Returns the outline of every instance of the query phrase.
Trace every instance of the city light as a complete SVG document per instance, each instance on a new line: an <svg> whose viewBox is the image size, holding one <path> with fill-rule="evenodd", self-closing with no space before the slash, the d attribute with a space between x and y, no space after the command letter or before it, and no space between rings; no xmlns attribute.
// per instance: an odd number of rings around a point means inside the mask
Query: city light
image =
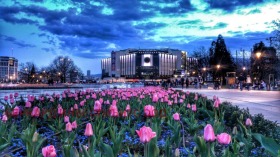
<svg viewBox="0 0 280 157"><path fill-rule="evenodd" d="M261 54L261 52L257 52L256 54L257 58L260 58Z"/></svg>

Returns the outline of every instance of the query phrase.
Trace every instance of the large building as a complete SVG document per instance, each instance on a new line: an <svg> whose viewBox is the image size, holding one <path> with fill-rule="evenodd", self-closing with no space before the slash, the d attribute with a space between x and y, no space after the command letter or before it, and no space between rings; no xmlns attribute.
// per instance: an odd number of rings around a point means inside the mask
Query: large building
<svg viewBox="0 0 280 157"><path fill-rule="evenodd" d="M102 73L102 77L114 77L118 78L120 77L138 79L160 79L172 77L171 76L184 74L186 69L186 60L187 52L176 49L167 49L128 49L117 51L111 51L111 58L102 59L101 63Z"/></svg>
<svg viewBox="0 0 280 157"><path fill-rule="evenodd" d="M0 57L0 81L3 82L13 81L17 81L18 77L18 60L13 57L1 56Z"/></svg>

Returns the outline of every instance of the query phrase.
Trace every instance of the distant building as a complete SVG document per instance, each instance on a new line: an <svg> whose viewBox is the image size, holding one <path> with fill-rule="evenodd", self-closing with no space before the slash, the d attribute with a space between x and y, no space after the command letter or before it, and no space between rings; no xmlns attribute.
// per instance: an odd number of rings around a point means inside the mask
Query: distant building
<svg viewBox="0 0 280 157"><path fill-rule="evenodd" d="M101 63L102 73L102 77L117 77L115 78L121 77L135 79L160 79L172 77L175 75L180 75L185 73L186 67L186 52L176 49L171 49L128 49L117 51L111 51L111 58L102 59Z"/></svg>
<svg viewBox="0 0 280 157"><path fill-rule="evenodd" d="M91 71L89 70L87 70L87 78L90 78L91 76Z"/></svg>
<svg viewBox="0 0 280 157"><path fill-rule="evenodd" d="M197 76L198 74L198 59L194 57L187 57L186 67L187 75L188 76Z"/></svg>
<svg viewBox="0 0 280 157"><path fill-rule="evenodd" d="M18 80L18 60L13 57L1 56L0 57L0 81L3 82L14 81Z"/></svg>

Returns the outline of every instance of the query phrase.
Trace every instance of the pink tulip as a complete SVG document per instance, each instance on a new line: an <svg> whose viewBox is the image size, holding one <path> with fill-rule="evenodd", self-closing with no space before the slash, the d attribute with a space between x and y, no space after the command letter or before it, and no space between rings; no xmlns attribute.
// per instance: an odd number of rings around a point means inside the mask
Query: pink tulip
<svg viewBox="0 0 280 157"><path fill-rule="evenodd" d="M12 114L14 116L18 116L20 112L20 110L18 106L17 106L13 109Z"/></svg>
<svg viewBox="0 0 280 157"><path fill-rule="evenodd" d="M8 120L7 116L5 115L3 115L2 120L4 123Z"/></svg>
<svg viewBox="0 0 280 157"><path fill-rule="evenodd" d="M11 100L13 98L13 94L11 94L9 96Z"/></svg>
<svg viewBox="0 0 280 157"><path fill-rule="evenodd" d="M76 120L72 122L72 128L75 129L77 128L77 124Z"/></svg>
<svg viewBox="0 0 280 157"><path fill-rule="evenodd" d="M42 153L43 157L56 157L56 151L54 146L52 145L42 148Z"/></svg>
<svg viewBox="0 0 280 157"><path fill-rule="evenodd" d="M191 109L191 105L189 104L187 104L187 108Z"/></svg>
<svg viewBox="0 0 280 157"><path fill-rule="evenodd" d="M31 107L31 103L28 101L26 101L25 106L26 108L30 108Z"/></svg>
<svg viewBox="0 0 280 157"><path fill-rule="evenodd" d="M66 131L71 132L72 130L72 125L69 121L66 125Z"/></svg>
<svg viewBox="0 0 280 157"><path fill-rule="evenodd" d="M154 102L158 102L158 98L159 99L157 94L153 94L152 101Z"/></svg>
<svg viewBox="0 0 280 157"><path fill-rule="evenodd" d="M85 100L84 100L80 102L80 106L84 106L85 102Z"/></svg>
<svg viewBox="0 0 280 157"><path fill-rule="evenodd" d="M50 102L54 102L54 98L52 97L50 97Z"/></svg>
<svg viewBox="0 0 280 157"><path fill-rule="evenodd" d="M168 101L168 105L171 106L172 106L172 101Z"/></svg>
<svg viewBox="0 0 280 157"><path fill-rule="evenodd" d="M11 98L10 101L11 104L14 104L15 101L14 98Z"/></svg>
<svg viewBox="0 0 280 157"><path fill-rule="evenodd" d="M155 115L155 110L154 106L150 105L146 105L144 108L144 112L146 117L154 117Z"/></svg>
<svg viewBox="0 0 280 157"><path fill-rule="evenodd" d="M173 119L176 121L180 121L180 117L179 113L175 113L174 115L173 113Z"/></svg>
<svg viewBox="0 0 280 157"><path fill-rule="evenodd" d="M214 103L214 108L219 108L220 103L217 98Z"/></svg>
<svg viewBox="0 0 280 157"><path fill-rule="evenodd" d="M67 116L64 117L64 122L67 123L69 122L69 117Z"/></svg>
<svg viewBox="0 0 280 157"><path fill-rule="evenodd" d="M115 100L113 100L112 103L113 106L116 106L117 105L117 101Z"/></svg>
<svg viewBox="0 0 280 157"><path fill-rule="evenodd" d="M144 127L140 128L140 130L136 130L137 133L140 138L140 141L143 143L148 143L152 138L156 137L156 133L155 131L154 133L150 127L142 126Z"/></svg>
<svg viewBox="0 0 280 157"><path fill-rule="evenodd" d="M179 103L183 103L183 99L181 99L180 98Z"/></svg>
<svg viewBox="0 0 280 157"><path fill-rule="evenodd" d="M131 109L129 104L127 105L125 110L128 112L130 112Z"/></svg>
<svg viewBox="0 0 280 157"><path fill-rule="evenodd" d="M87 123L84 135L87 136L92 136L93 135L93 131L91 123Z"/></svg>
<svg viewBox="0 0 280 157"><path fill-rule="evenodd" d="M6 101L8 101L9 97L7 96L5 96L4 99Z"/></svg>
<svg viewBox="0 0 280 157"><path fill-rule="evenodd" d="M231 136L229 134L225 133L221 133L220 135L217 135L217 139L220 144L222 144L226 145L230 143L231 141Z"/></svg>
<svg viewBox="0 0 280 157"><path fill-rule="evenodd" d="M207 124L204 129L204 139L209 142L211 142L215 141L216 137L215 138L214 130L211 124Z"/></svg>
<svg viewBox="0 0 280 157"><path fill-rule="evenodd" d="M58 108L58 114L61 115L63 114L63 109L60 105Z"/></svg>
<svg viewBox="0 0 280 157"><path fill-rule="evenodd" d="M127 117L128 116L127 111L124 111L122 115L122 117Z"/></svg>
<svg viewBox="0 0 280 157"><path fill-rule="evenodd" d="M38 118L40 114L40 108L38 108L37 106L33 108L31 115L31 117L37 117Z"/></svg>
<svg viewBox="0 0 280 157"><path fill-rule="evenodd" d="M198 100L198 96L199 95L195 94L194 100Z"/></svg>
<svg viewBox="0 0 280 157"><path fill-rule="evenodd" d="M177 98L178 97L175 97L174 102L174 104L177 104L178 103Z"/></svg>
<svg viewBox="0 0 280 157"><path fill-rule="evenodd" d="M191 106L192 110L192 111L196 112L197 110L196 104L194 104Z"/></svg>
<svg viewBox="0 0 280 157"><path fill-rule="evenodd" d="M101 103L97 100L96 99L94 106L94 110L95 112L100 113L102 108Z"/></svg>
<svg viewBox="0 0 280 157"><path fill-rule="evenodd" d="M19 94L16 92L15 94L14 92L14 97L17 98Z"/></svg>
<svg viewBox="0 0 280 157"><path fill-rule="evenodd" d="M74 104L74 109L77 110L78 110L78 105L76 104Z"/></svg>
<svg viewBox="0 0 280 157"><path fill-rule="evenodd" d="M114 117L118 117L119 113L118 112L117 106L115 105L111 105L109 110L110 112L110 116Z"/></svg>
<svg viewBox="0 0 280 157"><path fill-rule="evenodd" d="M251 119L249 118L247 118L245 124L247 126L252 126L253 125Z"/></svg>

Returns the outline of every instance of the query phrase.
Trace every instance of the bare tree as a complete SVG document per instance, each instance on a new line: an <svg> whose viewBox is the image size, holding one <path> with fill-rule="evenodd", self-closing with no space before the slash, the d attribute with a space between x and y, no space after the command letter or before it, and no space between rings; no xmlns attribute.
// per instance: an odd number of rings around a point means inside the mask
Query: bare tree
<svg viewBox="0 0 280 157"><path fill-rule="evenodd" d="M277 56L276 67L277 67L276 70L276 76L279 80L280 78L280 19L276 20L274 20L273 23L275 32L274 30L274 37L270 37L269 39L272 47L273 46L276 50L276 54Z"/></svg>
<svg viewBox="0 0 280 157"><path fill-rule="evenodd" d="M193 52L192 57L194 57L198 59L198 63L196 67L196 69L193 69L198 72L198 74L202 76L203 78L204 76L204 80L207 75L207 71L206 70L209 66L210 65L209 62L210 59L209 54L204 46L200 46L202 47L199 47L195 50Z"/></svg>
<svg viewBox="0 0 280 157"><path fill-rule="evenodd" d="M59 57L55 58L48 68L47 68L51 75L51 77L58 78L63 83L67 82L65 81L70 81L72 82L74 78L76 78L82 74L81 70L75 65L72 59L67 56L57 56Z"/></svg>
<svg viewBox="0 0 280 157"><path fill-rule="evenodd" d="M34 82L36 78L36 72L38 71L38 67L32 62L25 62L27 63L22 63L18 66L20 67L19 70L19 75L20 79L25 81L27 83L34 83Z"/></svg>

